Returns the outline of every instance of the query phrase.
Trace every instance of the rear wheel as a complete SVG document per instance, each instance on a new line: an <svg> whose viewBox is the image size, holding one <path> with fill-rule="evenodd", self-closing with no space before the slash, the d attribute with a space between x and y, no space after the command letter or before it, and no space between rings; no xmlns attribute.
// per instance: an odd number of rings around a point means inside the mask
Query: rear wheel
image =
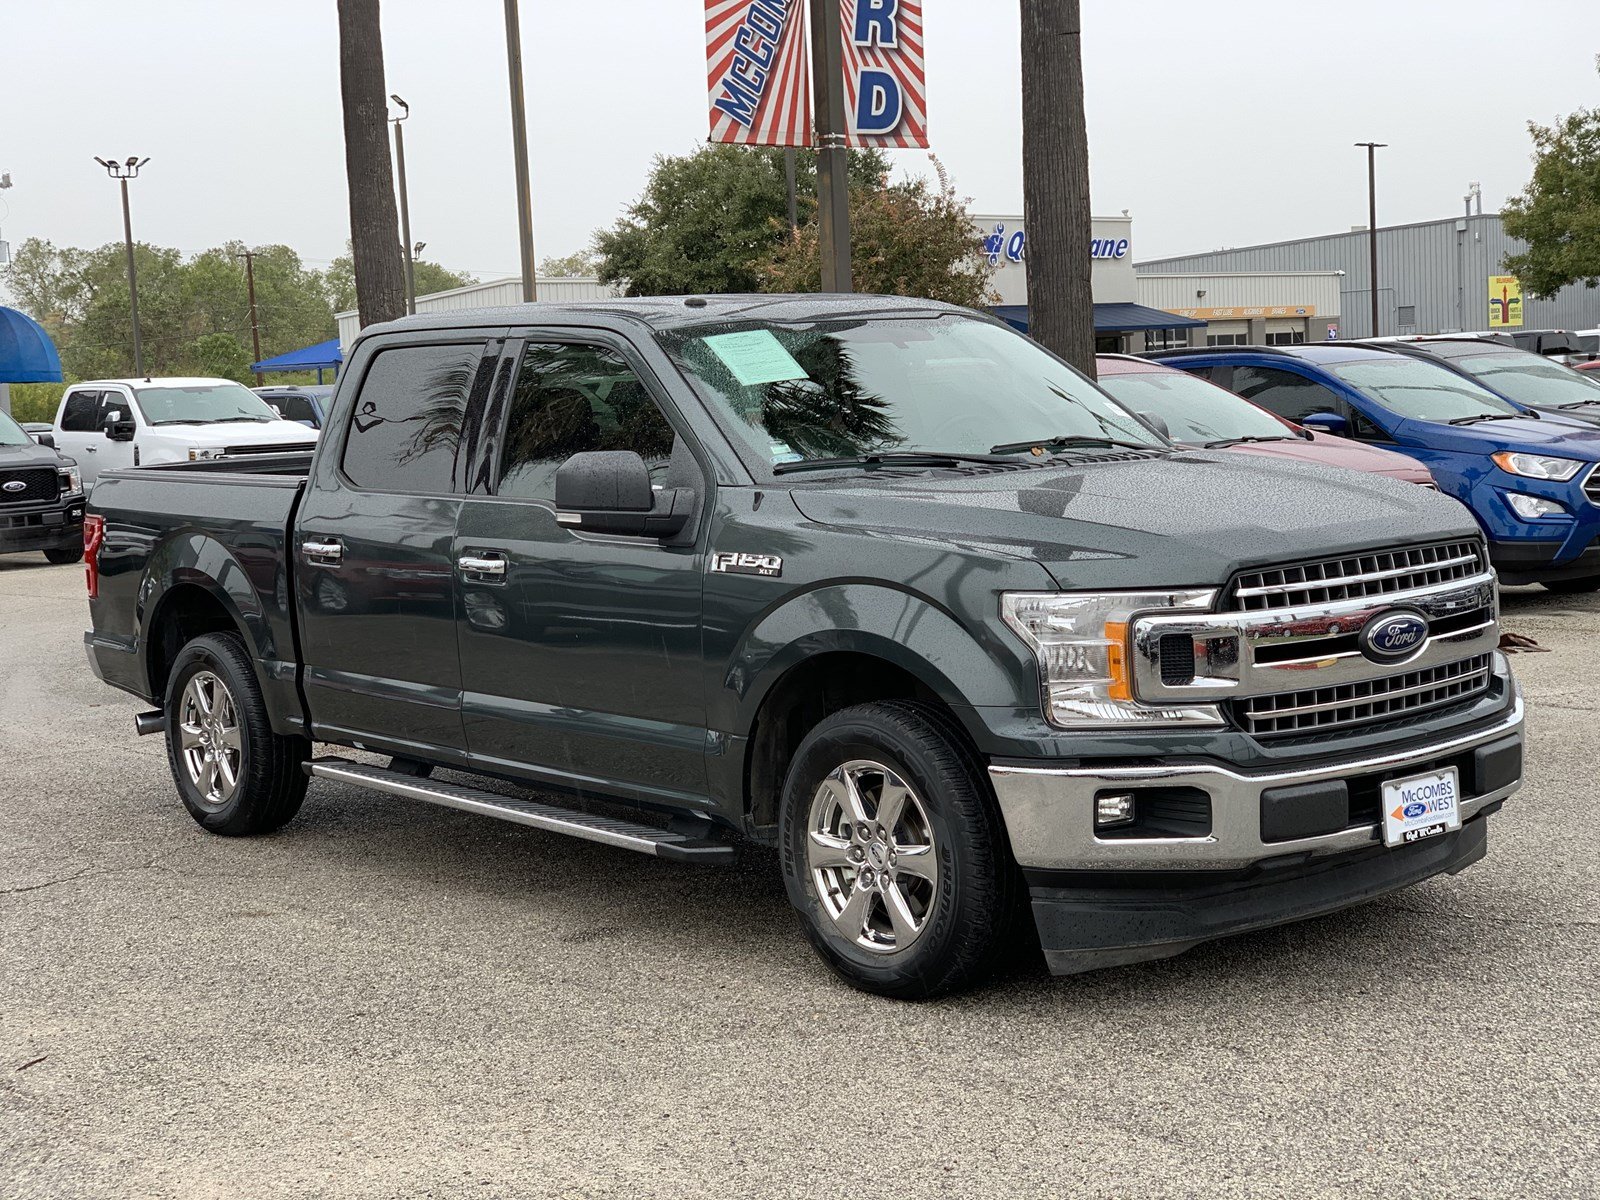
<svg viewBox="0 0 1600 1200"><path fill-rule="evenodd" d="M169 679L165 705L169 764L181 798L194 819L210 832L238 836L270 832L288 822L299 810L308 782L301 767L310 754L310 743L303 738L273 733L262 693L243 641L234 633L202 636L188 643L178 655Z"/></svg>
<svg viewBox="0 0 1600 1200"><path fill-rule="evenodd" d="M1600 575L1569 579L1545 581L1542 585L1545 589L1558 593L1585 593L1600 590Z"/></svg>
<svg viewBox="0 0 1600 1200"><path fill-rule="evenodd" d="M857 988L901 999L922 999L980 982L1007 941L1020 895L1001 820L981 768L952 719L933 707L899 701L856 706L825 719L800 743L786 781L781 812L783 867L790 900L801 913L809 940L833 970Z"/></svg>
<svg viewBox="0 0 1600 1200"><path fill-rule="evenodd" d="M45 550L44 555L50 563L57 565L65 565L80 562L84 555L82 544L71 546Z"/></svg>

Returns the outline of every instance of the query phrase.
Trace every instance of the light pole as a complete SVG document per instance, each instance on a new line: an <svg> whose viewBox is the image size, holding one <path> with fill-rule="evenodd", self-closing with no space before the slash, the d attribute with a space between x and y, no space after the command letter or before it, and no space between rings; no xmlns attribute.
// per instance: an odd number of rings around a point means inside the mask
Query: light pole
<svg viewBox="0 0 1600 1200"><path fill-rule="evenodd" d="M518 0L505 0L505 15L510 97L514 144L514 157L518 203L519 232L523 295L525 303L537 300L531 205L531 189L527 139Z"/></svg>
<svg viewBox="0 0 1600 1200"><path fill-rule="evenodd" d="M1378 259L1377 237L1375 175L1375 149L1387 147L1384 143L1366 142L1354 145L1367 148L1369 193L1369 239L1372 337L1380 337L1379 316Z"/></svg>
<svg viewBox="0 0 1600 1200"><path fill-rule="evenodd" d="M848 152L846 144L846 100L843 75L841 17L840 6L830 0L811 0L811 15L819 201L818 228L823 292L849 293L853 291L848 189Z"/></svg>
<svg viewBox="0 0 1600 1200"><path fill-rule="evenodd" d="M401 115L390 119L394 125L402 242L404 251L407 313L415 315L416 302L413 253L410 230L407 180L402 123L409 117L409 106L399 95L391 94L390 98L402 110Z"/></svg>
<svg viewBox="0 0 1600 1200"><path fill-rule="evenodd" d="M243 259L245 263L247 276L247 290L254 356L253 363L262 361L257 304L253 270L253 260L258 252L246 250L238 253L236 257Z"/></svg>
<svg viewBox="0 0 1600 1200"><path fill-rule="evenodd" d="M140 170L150 159L134 155L122 163L98 157L94 160L106 169L110 177L119 180L124 221L127 268L130 290L134 368L135 378L144 376L138 311L135 257L131 227L128 182L138 177Z"/></svg>

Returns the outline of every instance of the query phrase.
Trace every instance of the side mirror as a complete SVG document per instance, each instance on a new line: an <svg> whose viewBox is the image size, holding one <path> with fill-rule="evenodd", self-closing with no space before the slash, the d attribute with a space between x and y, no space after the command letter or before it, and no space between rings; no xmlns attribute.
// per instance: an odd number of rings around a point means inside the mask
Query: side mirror
<svg viewBox="0 0 1600 1200"><path fill-rule="evenodd" d="M1170 429L1165 419L1158 414L1147 412L1139 412L1138 415L1141 420L1170 441L1171 439Z"/></svg>
<svg viewBox="0 0 1600 1200"><path fill-rule="evenodd" d="M41 431L34 435L34 439L39 445L51 448L56 448L56 442L52 432Z"/></svg>
<svg viewBox="0 0 1600 1200"><path fill-rule="evenodd" d="M121 410L113 409L108 411L104 419L104 431L107 438L114 441L130 441L134 439L136 432L136 423L130 419L125 419Z"/></svg>
<svg viewBox="0 0 1600 1200"><path fill-rule="evenodd" d="M1301 419L1300 424L1311 430L1341 436L1347 433L1349 426L1345 417L1336 413L1320 412L1311 414Z"/></svg>
<svg viewBox="0 0 1600 1200"><path fill-rule="evenodd" d="M586 532L666 538L683 530L693 512L696 498L690 489L653 490L647 466L638 454L628 451L599 451L574 454L558 468L555 483L556 519L561 526Z"/></svg>

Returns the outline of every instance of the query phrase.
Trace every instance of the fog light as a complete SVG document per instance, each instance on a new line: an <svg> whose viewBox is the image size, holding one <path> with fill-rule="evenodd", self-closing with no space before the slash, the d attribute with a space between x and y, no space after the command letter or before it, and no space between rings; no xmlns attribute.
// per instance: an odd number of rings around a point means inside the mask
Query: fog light
<svg viewBox="0 0 1600 1200"><path fill-rule="evenodd" d="M1527 494L1507 492L1506 497L1508 502L1519 517L1528 520L1534 520L1549 516L1565 516L1568 510L1559 502Z"/></svg>
<svg viewBox="0 0 1600 1200"><path fill-rule="evenodd" d="M1135 798L1133 794L1124 793L1096 796L1095 826L1101 828L1125 824L1131 822L1135 815Z"/></svg>

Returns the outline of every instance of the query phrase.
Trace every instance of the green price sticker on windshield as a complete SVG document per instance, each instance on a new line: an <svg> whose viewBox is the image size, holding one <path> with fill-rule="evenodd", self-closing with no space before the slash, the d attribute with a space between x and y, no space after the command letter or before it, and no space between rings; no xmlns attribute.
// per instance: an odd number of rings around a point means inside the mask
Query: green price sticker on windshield
<svg viewBox="0 0 1600 1200"><path fill-rule="evenodd" d="M703 342L729 369L741 385L750 386L807 379L808 375L783 346L770 329L757 329L703 337Z"/></svg>

